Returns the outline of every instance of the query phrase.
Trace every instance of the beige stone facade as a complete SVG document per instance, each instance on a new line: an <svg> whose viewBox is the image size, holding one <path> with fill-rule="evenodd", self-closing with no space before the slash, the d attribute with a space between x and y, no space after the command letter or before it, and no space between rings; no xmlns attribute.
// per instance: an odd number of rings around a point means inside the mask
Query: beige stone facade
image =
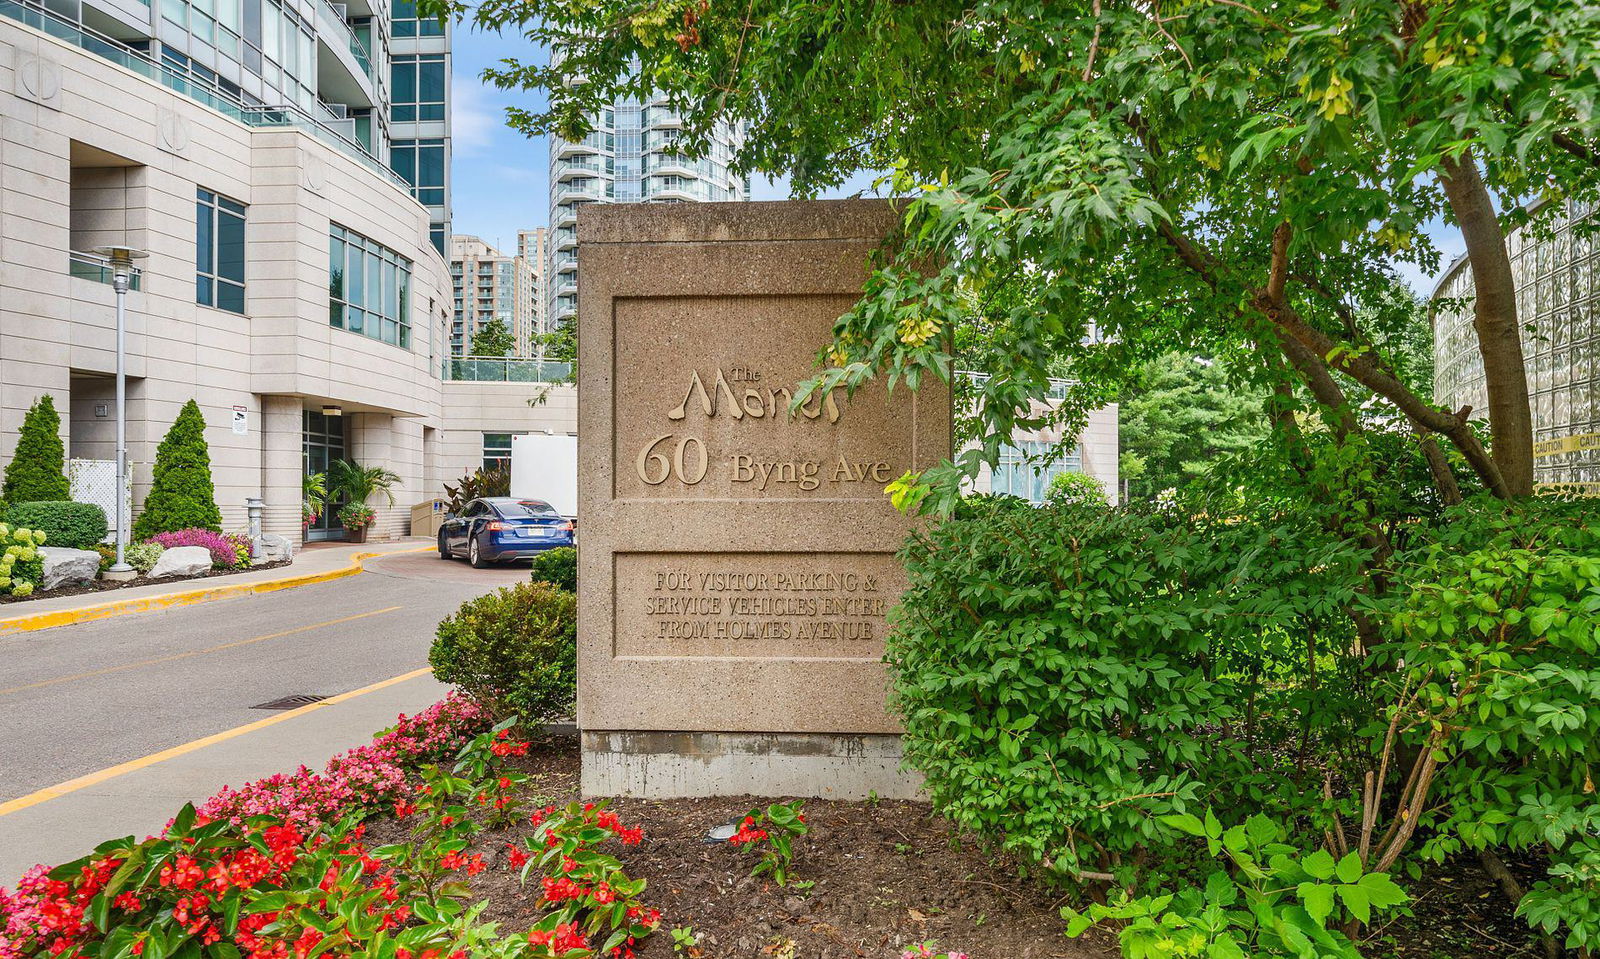
<svg viewBox="0 0 1600 959"><path fill-rule="evenodd" d="M308 447L308 414L342 434L343 455L399 473L395 507L381 509L374 537L404 534L410 504L432 497L454 472L466 434L489 428L522 432L550 413L510 401L508 384L444 384L451 291L447 265L430 240L430 214L389 171L312 129L247 123L181 95L162 83L11 19L0 18L0 463L8 459L26 409L41 393L55 396L70 458L114 458L114 293L89 250L116 243L148 251L137 290L128 294L128 437L136 514L145 494L157 445L184 402L195 398L205 415L216 489L226 528L243 528L245 497L264 498L266 531L298 537L301 476ZM243 206L243 312L197 303L197 251L203 248L196 201L207 193ZM391 301L377 296L364 316L354 309L332 325L330 290L356 303L363 278L395 294L401 269L409 269L409 285ZM370 275L345 277L330 267L330 235L339 231L367 251ZM456 411L469 428L445 428ZM489 402L497 389L509 393L505 403ZM518 400L536 386L517 383ZM242 408L243 433L233 425Z"/></svg>

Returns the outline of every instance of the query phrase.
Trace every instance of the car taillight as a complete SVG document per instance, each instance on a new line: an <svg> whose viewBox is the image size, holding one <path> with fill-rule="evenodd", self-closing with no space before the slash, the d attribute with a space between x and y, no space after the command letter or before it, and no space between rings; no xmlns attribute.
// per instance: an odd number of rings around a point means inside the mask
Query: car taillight
<svg viewBox="0 0 1600 959"><path fill-rule="evenodd" d="M575 531L575 523L572 521L566 521L560 528L562 531L571 532Z"/></svg>
<svg viewBox="0 0 1600 959"><path fill-rule="evenodd" d="M501 521L492 521L487 524L486 529L493 531L502 531L512 529L512 524Z"/></svg>

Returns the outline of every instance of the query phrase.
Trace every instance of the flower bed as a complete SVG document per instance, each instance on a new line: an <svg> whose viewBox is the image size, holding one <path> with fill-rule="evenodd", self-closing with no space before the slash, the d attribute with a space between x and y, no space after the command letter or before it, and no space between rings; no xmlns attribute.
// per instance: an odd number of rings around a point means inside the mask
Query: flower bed
<svg viewBox="0 0 1600 959"><path fill-rule="evenodd" d="M516 863L525 882L536 869L542 872L544 914L529 929L508 935L479 918L486 904L468 905L471 890L461 881L488 868L483 855L467 852L482 831L521 820L519 792L528 777L504 765L529 747L509 737L510 720L489 730L482 710L454 694L423 713L400 721L368 744L334 758L320 774L306 769L221 791L199 807L185 806L160 836L109 840L75 863L29 870L12 893L0 888L0 959L136 959L315 959L322 955L379 959L460 959L482 955L503 959L628 959L660 923L660 915L637 899L643 889L601 845L639 842L642 834L596 803L537 813L538 831ZM401 841L373 846L365 819L379 810L390 810L410 830ZM452 765L429 762L456 755Z"/></svg>

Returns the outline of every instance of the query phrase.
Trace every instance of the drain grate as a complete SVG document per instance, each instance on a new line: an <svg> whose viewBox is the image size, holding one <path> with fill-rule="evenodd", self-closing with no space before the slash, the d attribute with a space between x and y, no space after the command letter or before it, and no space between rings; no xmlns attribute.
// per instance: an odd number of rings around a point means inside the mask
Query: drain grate
<svg viewBox="0 0 1600 959"><path fill-rule="evenodd" d="M269 702L249 707L253 709L270 710L290 710L325 700L330 698L324 695L298 694L283 697Z"/></svg>

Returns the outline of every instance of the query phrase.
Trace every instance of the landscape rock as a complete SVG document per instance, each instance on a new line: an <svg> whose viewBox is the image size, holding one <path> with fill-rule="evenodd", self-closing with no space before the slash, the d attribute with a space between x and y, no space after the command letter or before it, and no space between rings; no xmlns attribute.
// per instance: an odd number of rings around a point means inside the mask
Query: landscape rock
<svg viewBox="0 0 1600 959"><path fill-rule="evenodd" d="M287 538L273 534L263 534L261 538L261 546L264 562L272 562L293 560L294 545Z"/></svg>
<svg viewBox="0 0 1600 959"><path fill-rule="evenodd" d="M43 574L39 589L48 590L64 585L78 585L94 581L98 573L101 556L97 551L45 546L38 550L43 562Z"/></svg>
<svg viewBox="0 0 1600 959"><path fill-rule="evenodd" d="M164 551L148 575L151 579L179 576L191 576L209 571L212 567L211 553L207 548L199 546L172 547Z"/></svg>

